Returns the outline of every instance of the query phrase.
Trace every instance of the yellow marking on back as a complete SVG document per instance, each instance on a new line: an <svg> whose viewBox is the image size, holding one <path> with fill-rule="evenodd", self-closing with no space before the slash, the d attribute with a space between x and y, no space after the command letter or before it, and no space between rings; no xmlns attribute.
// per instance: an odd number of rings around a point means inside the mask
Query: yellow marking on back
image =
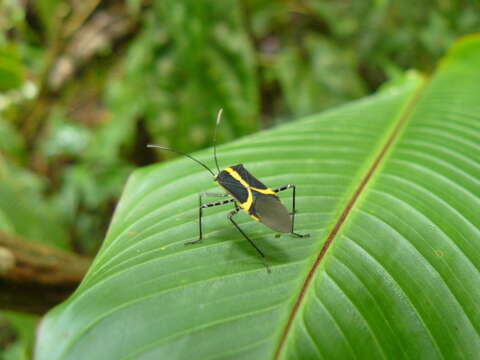
<svg viewBox="0 0 480 360"><path fill-rule="evenodd" d="M261 189L253 187L251 187L249 188L257 192L268 195L276 195L276 194L273 190L269 188L265 189Z"/></svg>
<svg viewBox="0 0 480 360"><path fill-rule="evenodd" d="M226 171L236 180L240 182L245 188L249 188L250 187L248 183L242 178L238 172L233 169L229 167L224 169Z"/></svg>
<svg viewBox="0 0 480 360"><path fill-rule="evenodd" d="M246 212L247 212L250 216L249 211L253 203L253 197L252 193L248 184L236 171L229 167L224 169L226 171L236 180L240 182L242 186L246 188L248 196L247 197L247 201L244 202L239 204L240 207Z"/></svg>
<svg viewBox="0 0 480 360"><path fill-rule="evenodd" d="M229 167L224 169L226 171L236 180L240 182L240 183L247 191L248 196L247 197L247 201L239 204L240 207L256 221L261 221L258 217L249 213L250 208L253 204L253 195L251 190L264 194L269 195L277 195L273 190L269 188L265 189L261 189L252 187L241 177L239 173L230 167Z"/></svg>
<svg viewBox="0 0 480 360"><path fill-rule="evenodd" d="M253 196L248 183L233 169L229 167L224 169L226 171L236 180L240 182L243 187L247 190L247 200L244 202L239 204L242 209L248 214L250 209L253 204Z"/></svg>

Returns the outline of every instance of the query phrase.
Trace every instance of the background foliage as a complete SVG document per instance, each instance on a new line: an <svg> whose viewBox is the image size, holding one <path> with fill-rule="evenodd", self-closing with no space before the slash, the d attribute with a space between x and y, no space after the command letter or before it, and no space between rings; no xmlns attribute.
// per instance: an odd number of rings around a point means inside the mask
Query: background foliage
<svg viewBox="0 0 480 360"><path fill-rule="evenodd" d="M214 116L219 107L225 108L225 119L219 136L222 142L363 96L374 91L387 80L393 80L410 67L429 73L438 59L455 39L480 28L480 20L476 3L467 1L417 2L414 9L409 2L378 1L291 1L275 2L262 0L226 1L95 1L73 2L57 0L18 1L6 0L0 6L0 230L23 237L30 241L46 243L86 254L95 254L103 237L116 201L131 169L171 156L144 149L147 142L165 144L187 152L210 145ZM23 335L32 329L31 321L9 314L0 318L0 347L29 347L30 341Z"/></svg>

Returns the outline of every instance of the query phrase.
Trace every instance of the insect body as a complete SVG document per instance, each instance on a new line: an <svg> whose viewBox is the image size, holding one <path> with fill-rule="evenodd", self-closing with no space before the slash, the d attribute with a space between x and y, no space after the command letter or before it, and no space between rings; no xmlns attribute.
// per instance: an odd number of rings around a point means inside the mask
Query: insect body
<svg viewBox="0 0 480 360"><path fill-rule="evenodd" d="M295 207L295 185L289 184L276 189L272 189L266 186L249 172L245 168L242 164L228 167L220 171L216 154L216 130L220 121L222 110L218 113L214 139L214 157L218 173L216 174L203 163L189 155L167 147L155 145L147 145L147 147L153 147L172 151L186 156L198 163L210 172L214 177L214 181L227 192L220 194L205 193L199 195L199 223L199 237L196 241L187 242L186 245L197 243L203 239L202 215L205 208L233 203L236 208L227 215L230 221L258 252L265 260L265 255L237 224L232 217L242 209L255 220L260 222L272 229L278 232L291 234L298 237L308 237L310 234L299 234L294 231ZM289 189L293 189L292 206L292 211L291 218L287 209L282 203L277 195L277 193ZM203 203L202 196L208 196L229 197L229 199L221 201L207 203ZM268 271L270 272L268 265L265 263Z"/></svg>
<svg viewBox="0 0 480 360"><path fill-rule="evenodd" d="M287 210L280 200L277 196L275 191L266 186L246 170L242 164L239 164L225 169L218 174L215 181L230 194L244 211L254 219L261 222L272 229L283 233L292 232L292 222Z"/></svg>

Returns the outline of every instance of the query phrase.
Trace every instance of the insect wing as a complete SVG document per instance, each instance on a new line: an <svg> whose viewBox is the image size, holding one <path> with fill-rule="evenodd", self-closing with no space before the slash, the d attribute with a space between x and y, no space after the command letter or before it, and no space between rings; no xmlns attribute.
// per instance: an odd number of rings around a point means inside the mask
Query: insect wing
<svg viewBox="0 0 480 360"><path fill-rule="evenodd" d="M262 194L254 191L254 202L253 206L255 214L263 224L276 231L284 233L290 233L292 224L291 219L287 209L282 203L277 196Z"/></svg>

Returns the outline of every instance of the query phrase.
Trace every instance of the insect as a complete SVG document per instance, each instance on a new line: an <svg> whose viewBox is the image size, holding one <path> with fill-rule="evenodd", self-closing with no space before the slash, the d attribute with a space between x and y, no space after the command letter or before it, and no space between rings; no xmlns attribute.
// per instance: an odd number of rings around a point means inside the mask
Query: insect
<svg viewBox="0 0 480 360"><path fill-rule="evenodd" d="M147 147L168 150L185 156L198 163L213 175L215 181L226 193L207 193L199 194L198 220L199 239L185 243L187 245L198 243L203 239L203 230L202 223L203 209L233 203L235 208L227 216L230 221L243 236L257 251L263 260L268 272L270 272L264 252L258 247L240 227L233 218L242 208L253 219L262 223L273 230L282 233L288 233L301 238L310 236L307 234L299 234L294 231L295 217L295 197L296 187L291 183L276 189L269 188L254 176L241 164L228 167L220 170L216 153L216 137L223 110L221 108L217 116L213 142L214 159L218 173L216 174L205 164L190 155L165 146L148 144ZM291 216L277 195L277 193L292 188L292 211ZM229 197L227 200L206 203L202 201L204 196Z"/></svg>

